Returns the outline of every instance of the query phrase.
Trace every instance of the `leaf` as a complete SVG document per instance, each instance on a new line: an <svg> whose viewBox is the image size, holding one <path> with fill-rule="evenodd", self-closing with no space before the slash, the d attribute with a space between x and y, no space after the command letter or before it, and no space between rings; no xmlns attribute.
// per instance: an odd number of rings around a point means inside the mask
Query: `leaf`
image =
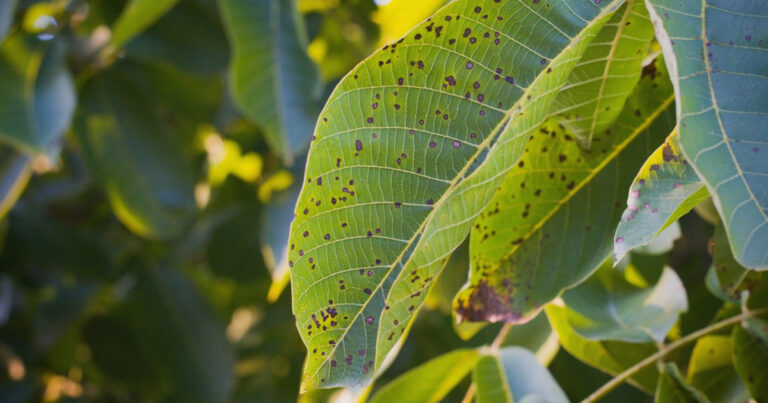
<svg viewBox="0 0 768 403"><path fill-rule="evenodd" d="M620 1L571 5L563 3L529 5L520 1L462 0L447 5L403 39L378 51L341 81L322 112L308 160L306 178L291 231L290 259L293 306L298 328L309 351L302 388L362 385L369 383L409 325L448 256L464 239L475 216L486 206L500 181L520 156L531 131L541 124L552 98L587 45ZM535 8L547 9L547 20Z"/></svg>
<svg viewBox="0 0 768 403"><path fill-rule="evenodd" d="M32 174L30 157L19 154L12 150L7 148L0 148L0 220L4 218L8 212L14 205L25 188Z"/></svg>
<svg viewBox="0 0 768 403"><path fill-rule="evenodd" d="M665 363L663 366L664 370L660 375L656 391L655 402L660 403L673 403L677 402L681 403L696 402L709 402L709 399L699 391L687 383L677 367L674 363Z"/></svg>
<svg viewBox="0 0 768 403"><path fill-rule="evenodd" d="M540 364L532 353L520 347L507 347L483 357L479 361L473 373L473 378L477 386L477 395L476 402L480 403L493 402L547 402L551 403L568 402L568 398L547 369Z"/></svg>
<svg viewBox="0 0 768 403"><path fill-rule="evenodd" d="M371 399L370 403L398 402L402 403L439 402L473 369L480 358L480 354L475 350L456 350L433 359L403 374L380 389Z"/></svg>
<svg viewBox="0 0 768 403"><path fill-rule="evenodd" d="M723 224L718 224L715 229L712 246L712 255L713 259L712 266L707 274L706 280L706 284L709 290L715 295L726 301L737 303L741 300L742 291L748 291L753 292L755 287L763 276L763 272L746 269L735 260L730 248Z"/></svg>
<svg viewBox="0 0 768 403"><path fill-rule="evenodd" d="M694 387L704 393L714 402L725 402L748 401L748 395L743 383L736 373L732 363L732 349L730 337L718 335L707 335L698 340L693 350L688 367L687 381Z"/></svg>
<svg viewBox="0 0 768 403"><path fill-rule="evenodd" d="M614 261L618 263L631 249L648 244L666 228L709 196L708 191L679 150L677 131L673 131L666 140L646 161L631 185L626 209L618 226L614 240Z"/></svg>
<svg viewBox="0 0 768 403"><path fill-rule="evenodd" d="M558 95L553 104L553 113L562 117L560 121L573 135L585 149L591 149L594 142L606 141L609 130L620 113L642 74L654 74L654 66L643 69L642 64L647 55L650 43L653 37L653 28L642 0L628 0L615 14L590 44L582 58L572 72L568 82Z"/></svg>
<svg viewBox="0 0 768 403"><path fill-rule="evenodd" d="M550 304L545 310L553 329L558 333L561 346L572 355L581 361L608 374L615 375L629 368L636 363L657 351L655 345L649 343L641 344L636 344L612 341L593 341L584 338L574 331L568 322L566 308ZM647 367L631 377L627 382L646 392L654 391L658 374L654 367Z"/></svg>
<svg viewBox="0 0 768 403"><path fill-rule="evenodd" d="M230 82L234 99L240 110L252 121L264 129L267 142L275 153L282 157L287 164L292 164L295 157L305 152L310 142L319 110L318 97L321 86L319 71L306 53L306 34L302 19L295 8L293 0L220 0L223 19L233 48Z"/></svg>
<svg viewBox="0 0 768 403"><path fill-rule="evenodd" d="M0 102L0 138L8 142L24 153L47 153L52 158L59 147L57 143L69 126L75 109L76 99L73 82L65 64L66 46L60 41L43 42L34 37L18 33L6 39L0 48L0 93L4 94Z"/></svg>
<svg viewBox="0 0 768 403"><path fill-rule="evenodd" d="M158 20L177 4L179 0L130 0L118 19L115 23L112 31L111 46L115 48L121 48L135 37L144 31Z"/></svg>
<svg viewBox="0 0 768 403"><path fill-rule="evenodd" d="M611 136L598 147L591 150L583 150L570 134L550 122L534 132L521 161L507 176L488 207L475 221L470 240L470 259L472 270L469 284L456 298L454 307L461 320L522 323L531 318L565 289L579 283L600 266L609 255L613 244L612 235L620 218L620 207L624 202L624 194L644 159L673 127L673 94L666 77L661 73L642 79L611 131Z"/></svg>
<svg viewBox="0 0 768 403"><path fill-rule="evenodd" d="M159 364L172 381L173 396L180 401L203 402L220 402L229 400L234 385L234 361L231 349L225 337L224 325L212 315L210 307L184 275L173 269L149 269L141 268L139 273L135 297L132 303L136 310L131 318L134 329L141 329L141 347L148 357L163 357Z"/></svg>
<svg viewBox="0 0 768 403"><path fill-rule="evenodd" d="M641 287L629 282L622 271L614 268L608 260L597 272L577 287L565 292L562 297L566 304L567 319L575 332L590 340L615 340L633 343L662 342L678 319L679 315L688 310L686 291L679 277L671 268L665 267L658 281L653 286Z"/></svg>
<svg viewBox="0 0 768 403"><path fill-rule="evenodd" d="M300 184L294 183L286 191L279 194L271 200L265 207L262 214L262 224L259 235L262 252L264 259L272 278L272 286L268 295L268 299L273 302L277 300L282 291L288 284L289 278L288 249L290 224L294 217L294 208L300 192Z"/></svg>
<svg viewBox="0 0 768 403"><path fill-rule="evenodd" d="M742 326L735 326L731 338L733 349L733 362L737 372L746 385L751 397L756 401L765 401L768 397L768 362L768 322L754 317L742 321Z"/></svg>
<svg viewBox="0 0 768 403"><path fill-rule="evenodd" d="M73 129L81 145L89 167L106 194L117 217L132 231L139 235L154 238L168 238L179 234L186 225L186 221L195 208L193 191L194 181L191 168L183 152L181 142L174 138L168 128L159 118L135 83L122 73L112 71L99 74L86 84L82 91L80 109L74 123Z"/></svg>
<svg viewBox="0 0 768 403"><path fill-rule="evenodd" d="M768 3L741 0L728 2L709 0L686 2L671 0L648 0L649 11L676 90L679 131L681 150L707 187L724 223L736 260L747 268L768 269L768 164L766 138L760 127L768 125L768 115L765 111L768 104L768 55L760 43L768 34Z"/></svg>
<svg viewBox="0 0 768 403"><path fill-rule="evenodd" d="M12 25L16 6L17 0L0 0L0 43L1 45L6 35L9 31Z"/></svg>

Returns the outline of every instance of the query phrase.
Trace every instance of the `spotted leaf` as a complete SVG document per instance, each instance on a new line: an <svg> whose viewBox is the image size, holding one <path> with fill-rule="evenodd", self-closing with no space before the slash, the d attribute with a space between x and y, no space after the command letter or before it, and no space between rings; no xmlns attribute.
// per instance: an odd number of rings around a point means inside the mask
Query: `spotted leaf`
<svg viewBox="0 0 768 403"><path fill-rule="evenodd" d="M768 124L768 56L765 47L768 43L768 2L743 0L648 0L649 10L676 90L680 143L682 152L707 187L725 226L736 260L747 268L768 269L768 143L765 128Z"/></svg>
<svg viewBox="0 0 768 403"><path fill-rule="evenodd" d="M716 225L712 243L712 266L709 271L706 278L706 284L710 291L715 295L726 301L737 303L741 300L741 296L743 291L753 292L755 287L764 275L763 272L746 269L735 260L731 251L723 224Z"/></svg>
<svg viewBox="0 0 768 403"><path fill-rule="evenodd" d="M547 303L559 295L563 290L580 282L600 266L609 255L612 248L612 235L619 220L625 192L646 156L663 141L674 125L674 98L667 77L661 73L643 78L605 141L591 150L582 149L570 133L555 125L547 124L534 132L522 158L507 176L490 204L474 223L470 240L471 277L468 285L455 299L455 308L460 319L472 321L502 321L520 323L529 320Z"/></svg>
<svg viewBox="0 0 768 403"><path fill-rule="evenodd" d="M298 327L309 352L305 367L304 388L368 384L407 329L448 256L465 239L473 221L490 200L501 181L518 160L531 133L541 124L554 97L588 44L622 1L530 2L518 0L461 0L451 2L400 40L381 49L349 73L335 89L320 116L291 233L290 258L293 307Z"/></svg>
<svg viewBox="0 0 768 403"><path fill-rule="evenodd" d="M666 140L648 159L638 173L630 189L626 209L623 214L614 238L614 261L618 263L631 249L648 244L665 229L708 197L708 192L679 149L677 131L674 131Z"/></svg>
<svg viewBox="0 0 768 403"><path fill-rule="evenodd" d="M473 378L477 387L476 403L504 402L511 403L517 401L523 402L530 401L540 401L552 403L564 403L569 401L567 397L548 370L538 362L535 355L529 351L519 347L508 347L481 357L474 371Z"/></svg>
<svg viewBox="0 0 768 403"><path fill-rule="evenodd" d="M768 368L768 322L758 318L748 318L742 322L740 326L735 326L731 338L733 349L733 361L737 372L746 385L750 395L757 402L768 400L768 372L764 369Z"/></svg>
<svg viewBox="0 0 768 403"><path fill-rule="evenodd" d="M732 349L730 337L726 335L708 335L697 340L688 365L687 376L688 383L705 394L714 402L725 402L748 401L748 393L743 383L734 369L732 359Z"/></svg>
<svg viewBox="0 0 768 403"><path fill-rule="evenodd" d="M655 74L655 67L652 63L645 69L641 69L643 61L647 56L650 43L653 37L653 28L642 0L628 0L614 15L588 47L584 55L574 69L569 80L555 100L553 106L553 113L562 117L560 121L585 148L591 148L593 141L604 141L607 133L618 116L641 75Z"/></svg>

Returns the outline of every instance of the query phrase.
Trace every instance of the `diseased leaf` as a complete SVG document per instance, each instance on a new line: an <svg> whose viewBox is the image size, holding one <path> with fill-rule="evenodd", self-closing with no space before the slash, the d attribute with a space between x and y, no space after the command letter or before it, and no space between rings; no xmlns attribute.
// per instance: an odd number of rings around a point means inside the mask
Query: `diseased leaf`
<svg viewBox="0 0 768 403"><path fill-rule="evenodd" d="M642 69L642 64L648 53L649 45L653 37L653 28L642 0L627 0L590 44L581 60L575 67L567 83L562 89L553 103L553 114L561 116L559 122L567 128L584 148L591 149L594 141L598 142L595 147L601 147L599 142L608 141L609 130L620 113L642 74L653 74L653 65L646 69Z"/></svg>
<svg viewBox="0 0 768 403"><path fill-rule="evenodd" d="M633 343L662 342L682 312L688 311L688 304L685 288L674 270L666 266L656 283L647 287L640 287L629 282L622 270L614 269L610 261L606 261L598 271L577 287L565 292L562 297L566 304L567 319L575 332L590 340L615 340Z"/></svg>
<svg viewBox="0 0 768 403"><path fill-rule="evenodd" d="M476 402L480 403L501 402L536 402L563 403L568 402L568 398L547 369L540 364L531 352L519 347L507 347L483 357L479 361L473 373L473 378L477 386Z"/></svg>
<svg viewBox="0 0 768 403"><path fill-rule="evenodd" d="M486 206L501 180L519 158L530 135L543 121L552 99L594 35L608 19L621 0L570 4L563 2L529 4L521 1L459 0L447 5L401 40L380 50L350 73L333 92L321 116L309 156L305 181L291 232L290 259L293 306L299 330L308 350L303 389L368 384L407 328L448 256L465 238L475 217Z"/></svg>
<svg viewBox="0 0 768 403"><path fill-rule="evenodd" d="M403 374L380 389L371 399L369 403L386 403L393 402L404 403L439 402L473 369L481 356L476 350L456 350L429 361Z"/></svg>
<svg viewBox="0 0 768 403"><path fill-rule="evenodd" d="M691 356L688 368L687 381L694 387L706 395L712 402L727 402L748 401L748 394L743 383L734 369L732 361L732 350L730 337L718 335L709 335L701 338L697 341Z"/></svg>
<svg viewBox="0 0 768 403"><path fill-rule="evenodd" d="M572 355L581 361L600 370L612 375L616 375L657 351L655 345L648 343L640 344L611 341L594 341L583 338L571 328L566 315L566 308L550 304L545 310L553 329L558 333L561 346ZM649 366L632 376L627 382L648 393L654 390L659 372L653 367Z"/></svg>
<svg viewBox="0 0 768 403"><path fill-rule="evenodd" d="M663 364L664 371L659 375L659 379L656 390L655 402L660 403L675 403L704 402L709 402L709 399L694 387L688 384L679 370L676 364L672 363Z"/></svg>
<svg viewBox="0 0 768 403"><path fill-rule="evenodd" d="M696 1L648 0L649 10L676 90L680 143L684 155L706 185L723 220L736 260L747 268L768 269L768 157L768 140L763 129L768 123L768 55L762 47L762 42L768 35L768 3L745 0L700 0Z"/></svg>
<svg viewBox="0 0 768 403"><path fill-rule="evenodd" d="M706 278L706 284L710 291L715 295L726 301L737 303L741 300L742 291L748 291L753 292L755 287L763 276L763 272L746 269L736 261L732 254L724 227L721 223L716 226L713 238L712 249L713 262Z"/></svg>
<svg viewBox="0 0 768 403"><path fill-rule="evenodd" d="M116 215L128 228L139 235L154 238L166 238L178 235L185 226L190 213L195 209L193 190L194 182L191 166L184 155L181 142L173 139L171 131L159 117L135 82L117 71L101 73L86 84L82 91L80 107L73 128L81 145L89 167L105 192Z"/></svg>
<svg viewBox="0 0 768 403"><path fill-rule="evenodd" d="M153 24L170 10L180 0L130 0L118 19L115 23L112 31L111 44L114 48L121 48L136 36L141 33Z"/></svg>
<svg viewBox="0 0 768 403"><path fill-rule="evenodd" d="M733 361L737 372L746 385L750 395L757 402L765 401L768 397L768 360L768 324L765 320L753 317L742 321L741 326L735 326L732 335L731 340L733 347Z"/></svg>
<svg viewBox="0 0 768 403"><path fill-rule="evenodd" d="M0 43L1 45L12 24L16 6L17 0L0 0Z"/></svg>
<svg viewBox="0 0 768 403"><path fill-rule="evenodd" d="M666 228L709 196L708 191L679 150L677 131L673 131L666 140L647 160L638 173L630 189L626 209L618 226L614 240L614 261L618 262L632 249L649 243Z"/></svg>
<svg viewBox="0 0 768 403"><path fill-rule="evenodd" d="M30 157L18 153L8 148L0 148L0 220L2 220L20 197L30 178L32 173Z"/></svg>
<svg viewBox="0 0 768 403"><path fill-rule="evenodd" d="M252 121L264 129L267 142L275 153L282 157L287 164L292 164L295 157L305 152L310 142L320 108L318 101L321 89L319 71L306 53L306 35L302 18L296 11L293 0L219 0L223 18L233 49L230 80L233 96L240 110Z"/></svg>
<svg viewBox="0 0 768 403"><path fill-rule="evenodd" d="M580 282L600 266L610 254L613 245L612 236L620 217L619 207L624 203L624 194L645 158L674 126L674 98L666 77L659 68L659 74L644 77L630 98L607 139L591 150L583 150L569 133L552 124L545 125L533 133L522 158L506 177L490 204L474 223L470 240L470 261L473 271L468 285L456 298L455 305L458 317L471 321L502 321L520 323L530 319L563 290Z"/></svg>
<svg viewBox="0 0 768 403"><path fill-rule="evenodd" d="M4 95L0 99L0 139L10 143L23 153L46 153L53 158L59 147L58 142L70 124L76 103L76 96L72 79L65 64L66 46L60 41L43 42L33 36L18 33L6 39L0 48L0 93Z"/></svg>

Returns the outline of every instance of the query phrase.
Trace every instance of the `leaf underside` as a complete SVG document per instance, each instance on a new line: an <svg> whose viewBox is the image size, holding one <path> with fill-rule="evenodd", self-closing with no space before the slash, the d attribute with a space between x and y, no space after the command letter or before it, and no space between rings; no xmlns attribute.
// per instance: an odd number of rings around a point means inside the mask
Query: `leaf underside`
<svg viewBox="0 0 768 403"><path fill-rule="evenodd" d="M768 124L768 55L763 43L768 37L768 3L763 1L735 0L700 0L694 1L648 0L650 13L676 89L680 142L683 153L707 186L724 223L736 260L747 268L768 269L768 156L768 136L765 128Z"/></svg>
<svg viewBox="0 0 768 403"><path fill-rule="evenodd" d="M308 351L303 389L368 384L409 325L448 256L464 240L474 218L486 206L499 183L520 156L531 132L541 124L553 99L584 50L621 1L528 3L520 0L490 1L458 0L446 6L399 41L380 50L342 79L322 112L310 151L303 191L298 202L291 232L290 258L293 307L299 330Z"/></svg>

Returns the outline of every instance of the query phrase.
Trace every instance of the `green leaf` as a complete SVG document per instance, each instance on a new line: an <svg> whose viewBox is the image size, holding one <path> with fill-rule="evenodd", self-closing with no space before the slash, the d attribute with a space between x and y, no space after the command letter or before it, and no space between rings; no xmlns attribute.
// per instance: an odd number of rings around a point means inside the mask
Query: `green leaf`
<svg viewBox="0 0 768 403"><path fill-rule="evenodd" d="M132 326L141 331L140 346L148 357L163 357L159 364L172 381L173 396L180 401L201 402L218 402L229 401L234 382L234 361L231 349L225 337L225 329L222 323L212 315L211 308L185 276L176 270L168 269L149 269L141 268L139 272L133 305L136 310L132 317Z"/></svg>
<svg viewBox="0 0 768 403"><path fill-rule="evenodd" d="M639 344L610 341L594 341L584 338L574 331L568 321L566 308L550 304L545 309L551 325L558 334L561 346L572 355L581 361L600 370L612 375L616 375L657 351L656 345L648 343ZM658 374L658 372L654 367L647 367L631 377L627 382L646 392L654 391Z"/></svg>
<svg viewBox="0 0 768 403"><path fill-rule="evenodd" d="M80 107L73 128L81 145L89 167L105 192L116 215L129 229L139 235L154 238L168 238L179 234L185 226L190 213L195 210L194 193L194 178L191 167L183 152L182 144L159 117L135 82L123 74L113 71L99 74L86 84L82 91Z"/></svg>
<svg viewBox="0 0 768 403"><path fill-rule="evenodd" d="M714 402L725 402L748 401L747 390L733 367L732 358L732 348L729 336L715 335L710 335L700 338L696 343L689 362L687 380L691 385L705 394Z"/></svg>
<svg viewBox="0 0 768 403"><path fill-rule="evenodd" d="M305 365L304 389L369 383L407 328L448 256L465 238L475 217L487 205L501 180L519 158L532 131L539 127L558 88L564 83L572 67L620 1L532 4L517 1L463 0L450 3L400 41L381 49L345 77L330 97L320 119L310 151L305 180L291 232L290 258L293 305L298 327L310 354Z"/></svg>
<svg viewBox="0 0 768 403"><path fill-rule="evenodd" d="M619 221L625 192L643 161L671 130L674 124L674 97L666 76L658 68L659 74L644 77L626 104L608 139L592 150L583 150L570 134L553 124L546 124L533 134L521 161L507 176L488 207L475 221L470 240L472 272L468 287L458 295L455 304L458 316L464 320L522 322L528 320L565 289L579 283L600 266L610 254L613 244L612 235Z"/></svg>
<svg viewBox="0 0 768 403"><path fill-rule="evenodd" d="M567 319L575 332L590 340L615 340L633 343L662 342L682 312L688 311L688 303L685 288L674 270L666 266L654 286L641 287L629 282L624 271L613 268L609 260L599 270L576 288L566 291L562 297L566 304ZM625 271L633 269L629 267Z"/></svg>
<svg viewBox="0 0 768 403"><path fill-rule="evenodd" d="M439 402L473 369L481 356L476 350L457 350L438 357L403 374L380 389L371 399L370 403L398 402L400 403Z"/></svg>
<svg viewBox="0 0 768 403"><path fill-rule="evenodd" d="M477 393L476 402L480 403L497 402L546 402L553 403L568 402L568 398L547 369L540 364L531 352L519 347L507 347L483 357L479 361L473 373L473 378L477 386Z"/></svg>
<svg viewBox="0 0 768 403"><path fill-rule="evenodd" d="M24 153L46 153L53 158L59 146L58 142L70 124L75 109L76 99L73 82L65 63L66 47L61 41L43 42L34 37L18 33L6 39L0 48L0 93L4 94L0 102L0 139L10 143Z"/></svg>
<svg viewBox="0 0 768 403"><path fill-rule="evenodd" d="M752 292L763 276L763 272L746 269L735 260L731 251L725 231L724 227L721 223L716 226L713 238L712 249L713 262L706 278L706 284L709 290L715 295L726 301L735 303L739 302L743 291L748 291Z"/></svg>
<svg viewBox="0 0 768 403"><path fill-rule="evenodd" d="M18 153L10 149L4 147L0 149L0 220L4 218L8 212L14 205L25 188L32 174L30 157Z"/></svg>
<svg viewBox="0 0 768 403"><path fill-rule="evenodd" d="M677 366L673 363L665 363L663 365L664 371L660 373L656 391L655 402L660 403L677 403L700 402L709 402L709 399L694 387L688 384L680 372Z"/></svg>
<svg viewBox="0 0 768 403"><path fill-rule="evenodd" d="M0 0L0 43L1 45L11 27L13 22L17 0Z"/></svg>
<svg viewBox="0 0 768 403"><path fill-rule="evenodd" d="M614 239L614 261L618 262L632 249L648 244L666 228L688 212L710 195L686 159L679 151L677 131L674 131L658 149L648 158L631 185L626 209L623 214Z"/></svg>
<svg viewBox="0 0 768 403"><path fill-rule="evenodd" d="M130 0L118 19L115 23L112 31L111 44L114 48L120 48L122 47L157 21L179 2L179 0Z"/></svg>
<svg viewBox="0 0 768 403"><path fill-rule="evenodd" d="M584 55L574 69L567 83L558 95L553 104L554 114L562 116L560 122L570 131L583 147L591 150L594 141L605 141L609 130L620 113L642 74L652 74L652 67L646 70L642 69L642 64L648 53L649 46L653 36L653 27L650 21L643 0L628 0L614 15L588 47Z"/></svg>
<svg viewBox="0 0 768 403"><path fill-rule="evenodd" d="M768 399L768 363L768 321L752 317L742 321L742 326L735 326L731 338L733 349L733 361L737 372L746 385L751 397L758 402Z"/></svg>
<svg viewBox="0 0 768 403"><path fill-rule="evenodd" d="M768 3L743 0L728 1L716 0L682 1L670 0L648 0L649 10L676 89L680 143L682 151L707 187L724 223L736 260L747 268L768 269L768 164L766 139L761 128L768 124L766 109L768 105L768 55L762 47L762 42L768 35Z"/></svg>
<svg viewBox="0 0 768 403"><path fill-rule="evenodd" d="M290 224L294 217L294 208L300 192L300 184L294 183L290 188L274 197L264 208L262 215L262 224L259 234L260 243L265 262L272 278L272 285L268 297L269 301L275 301L288 284L289 278L288 251Z"/></svg>
<svg viewBox="0 0 768 403"><path fill-rule="evenodd" d="M223 17L233 49L230 82L234 99L240 110L252 121L263 128L269 145L289 165L293 163L294 157L304 153L309 145L320 108L318 98L321 87L319 71L306 52L306 35L302 19L295 8L293 0L219 0Z"/></svg>

